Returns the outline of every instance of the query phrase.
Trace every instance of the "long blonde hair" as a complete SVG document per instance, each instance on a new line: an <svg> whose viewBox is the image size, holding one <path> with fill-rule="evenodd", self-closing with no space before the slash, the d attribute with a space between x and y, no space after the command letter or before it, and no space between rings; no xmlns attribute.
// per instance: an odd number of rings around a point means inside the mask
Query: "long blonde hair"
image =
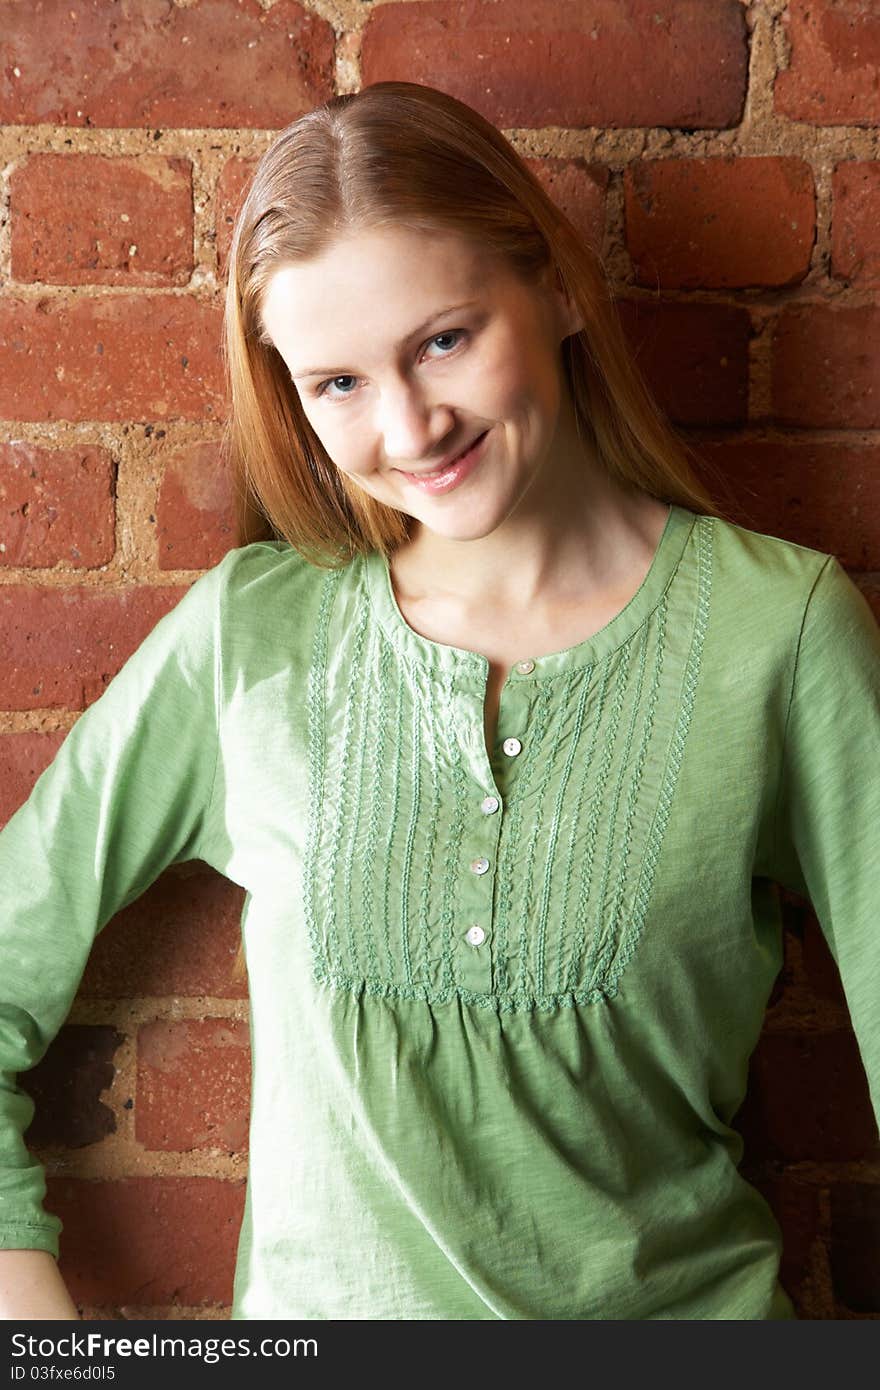
<svg viewBox="0 0 880 1390"><path fill-rule="evenodd" d="M336 468L306 418L284 362L265 331L260 312L269 279L279 265L318 256L341 234L384 226L461 235L532 284L549 265L583 317L583 328L563 341L563 360L580 436L616 480L699 513L727 516L696 475L691 448L670 426L637 367L616 311L612 287L597 251L586 242L500 131L473 109L438 89L409 82L387 81L332 98L284 128L261 159L235 221L229 257L222 352L230 405L221 448L233 477L237 501L238 546L262 539L285 539L316 566L343 567L358 553L380 550L387 556L410 535L411 518L367 494Z"/></svg>
<svg viewBox="0 0 880 1390"><path fill-rule="evenodd" d="M365 493L333 464L305 416L283 360L265 332L260 314L268 281L279 265L320 255L339 235L382 226L457 233L500 259L531 284L549 264L582 314L584 327L563 342L563 359L579 430L611 475L656 497L703 513L722 514L692 466L693 452L668 423L637 367L614 305L612 288L598 254L581 236L500 131L470 107L438 89L409 82L379 82L356 93L337 95L284 128L262 157L236 219L230 248L222 351L230 404L221 445L236 487L239 543L282 537L316 565L334 568L371 549L389 554L409 536L410 517Z"/></svg>

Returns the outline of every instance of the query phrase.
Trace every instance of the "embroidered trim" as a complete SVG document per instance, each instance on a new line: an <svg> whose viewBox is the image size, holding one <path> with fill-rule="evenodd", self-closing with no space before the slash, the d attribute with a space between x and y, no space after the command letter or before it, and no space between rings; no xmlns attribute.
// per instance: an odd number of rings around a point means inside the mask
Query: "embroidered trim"
<svg viewBox="0 0 880 1390"><path fill-rule="evenodd" d="M714 517L697 517L696 576L688 572L677 597L673 578L652 612L625 642L595 663L517 688L521 699L531 698L526 746L517 761L496 771L504 809L498 831L489 946L492 987L482 992L464 985L463 896L471 893L469 836L476 844L483 819L474 810L477 747L473 725L477 705L470 670L466 694L456 687L455 670L431 673L402 656L373 617L365 587L337 614L341 570L326 573L308 680L309 804L313 809L304 862L305 909L316 980L354 993L443 1004L455 1000L504 1012L583 1005L613 998L641 939L692 715L709 615ZM351 643L351 657L331 668L331 654L341 642Z"/></svg>

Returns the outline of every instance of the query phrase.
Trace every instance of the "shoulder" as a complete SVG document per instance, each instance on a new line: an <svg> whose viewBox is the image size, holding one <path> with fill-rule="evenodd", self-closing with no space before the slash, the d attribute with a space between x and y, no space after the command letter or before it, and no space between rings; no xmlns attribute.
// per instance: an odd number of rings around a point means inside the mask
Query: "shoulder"
<svg viewBox="0 0 880 1390"><path fill-rule="evenodd" d="M259 541L230 549L220 560L193 580L177 603L157 623L142 646L142 660L154 659L175 648L183 660L190 651L192 664L206 661L230 640L237 651L242 637L252 638L257 644L276 633L288 641L291 631L302 632L307 612L320 602L324 581L332 571L312 565L286 541Z"/></svg>
<svg viewBox="0 0 880 1390"><path fill-rule="evenodd" d="M698 523L711 549L712 599L743 617L761 617L773 626L777 622L786 628L799 627L812 593L820 577L831 586L860 595L835 556L829 552L715 517L698 517Z"/></svg>
<svg viewBox="0 0 880 1390"><path fill-rule="evenodd" d="M295 603L298 595L305 597L320 591L325 581L335 571L311 563L287 541L260 540L228 550L221 560L194 582L192 588L200 587L219 605L221 614L231 615L245 608L270 604L276 600L286 604Z"/></svg>
<svg viewBox="0 0 880 1390"><path fill-rule="evenodd" d="M268 578L277 581L284 577L325 573L320 568L309 563L289 542L281 540L261 540L230 549L214 567L222 587L229 589L244 589L254 582L258 584Z"/></svg>
<svg viewBox="0 0 880 1390"><path fill-rule="evenodd" d="M229 670L242 669L253 661L261 667L276 660L281 663L309 662L315 633L323 630L322 624L333 603L337 583L352 567L353 562L335 567L313 564L288 542L261 540L229 550L215 567L195 582L205 585L205 601L210 610L216 647Z"/></svg>
<svg viewBox="0 0 880 1390"><path fill-rule="evenodd" d="M698 518L704 549L710 553L711 596L710 609L714 614L715 631L725 648L747 649L750 658L760 650L781 652L789 662L809 651L830 666L846 646L868 645L876 651L878 640L877 623L867 599L834 554L716 518L702 516Z"/></svg>
<svg viewBox="0 0 880 1390"><path fill-rule="evenodd" d="M799 592L810 587L824 566L835 558L830 553L716 517L699 518L711 524L713 548L718 567L722 572L759 586L771 584Z"/></svg>

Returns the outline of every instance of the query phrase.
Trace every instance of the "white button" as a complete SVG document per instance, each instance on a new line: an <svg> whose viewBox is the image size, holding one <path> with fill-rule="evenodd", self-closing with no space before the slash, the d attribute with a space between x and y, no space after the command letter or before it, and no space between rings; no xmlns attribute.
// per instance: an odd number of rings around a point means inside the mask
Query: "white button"
<svg viewBox="0 0 880 1390"><path fill-rule="evenodd" d="M504 739L503 748L504 753L510 756L516 756L521 750L522 746L520 741L514 737Z"/></svg>
<svg viewBox="0 0 880 1390"><path fill-rule="evenodd" d="M531 659L524 659L516 664L517 671L522 674L530 674L535 668L535 662Z"/></svg>
<svg viewBox="0 0 880 1390"><path fill-rule="evenodd" d="M485 797L481 803L481 809L485 815L491 814L498 810L500 803L498 798L492 795Z"/></svg>
<svg viewBox="0 0 880 1390"><path fill-rule="evenodd" d="M485 932L478 924L473 924L466 933L466 940L473 946L478 946L482 944L485 939Z"/></svg>
<svg viewBox="0 0 880 1390"><path fill-rule="evenodd" d="M487 872L489 868L489 860L486 858L479 858L471 862L470 868L475 873L481 875Z"/></svg>

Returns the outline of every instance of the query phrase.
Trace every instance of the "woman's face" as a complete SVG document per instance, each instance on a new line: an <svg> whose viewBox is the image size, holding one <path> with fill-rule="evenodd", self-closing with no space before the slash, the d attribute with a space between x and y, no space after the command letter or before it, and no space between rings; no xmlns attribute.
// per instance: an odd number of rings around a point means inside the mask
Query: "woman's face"
<svg viewBox="0 0 880 1390"><path fill-rule="evenodd" d="M465 539L488 534L514 511L539 479L556 437L565 382L559 344L581 325L549 272L539 287L529 287L457 236L379 229L343 236L318 258L280 267L269 280L262 307L263 326L287 366L306 417L333 463L365 492L449 538ZM426 474L460 452L486 431L475 466L454 485L430 492L412 481L407 473Z"/></svg>

